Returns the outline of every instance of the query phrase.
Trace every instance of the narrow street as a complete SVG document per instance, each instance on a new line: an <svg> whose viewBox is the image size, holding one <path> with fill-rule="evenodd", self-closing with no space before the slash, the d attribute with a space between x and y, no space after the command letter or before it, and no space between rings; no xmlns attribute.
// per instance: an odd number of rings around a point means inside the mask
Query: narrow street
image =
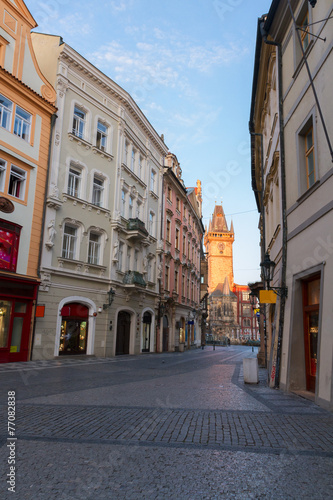
<svg viewBox="0 0 333 500"><path fill-rule="evenodd" d="M0 498L16 498L7 489L6 475L9 471L7 438L7 391L16 391L16 497L22 500L127 499L280 499L333 498L333 415L301 397L267 388L265 370L259 369L260 383L256 385L244 385L242 358L256 356L250 347L232 346L200 349L182 353L148 354L110 358L63 358L58 360L0 365L1 395L1 460L2 479Z"/></svg>

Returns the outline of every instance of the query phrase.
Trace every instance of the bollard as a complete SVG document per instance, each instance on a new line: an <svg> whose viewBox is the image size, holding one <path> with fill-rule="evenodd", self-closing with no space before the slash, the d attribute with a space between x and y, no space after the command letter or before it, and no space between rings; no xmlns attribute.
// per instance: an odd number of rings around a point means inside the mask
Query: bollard
<svg viewBox="0 0 333 500"><path fill-rule="evenodd" d="M213 342L213 349L215 352L215 342Z"/></svg>
<svg viewBox="0 0 333 500"><path fill-rule="evenodd" d="M252 345L252 352L254 352L254 347Z"/></svg>

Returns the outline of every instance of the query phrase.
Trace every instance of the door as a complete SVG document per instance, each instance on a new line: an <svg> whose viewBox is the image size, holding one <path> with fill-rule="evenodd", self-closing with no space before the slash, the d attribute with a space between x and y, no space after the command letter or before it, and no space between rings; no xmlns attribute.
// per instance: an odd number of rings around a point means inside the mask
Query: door
<svg viewBox="0 0 333 500"><path fill-rule="evenodd" d="M165 315L163 318L163 352L167 352L168 350L169 329L168 323L168 319Z"/></svg>
<svg viewBox="0 0 333 500"><path fill-rule="evenodd" d="M61 314L62 314L61 332L60 336L59 355L69 355L86 354L88 334L88 325L89 311L88 307L78 303L70 303L62 308Z"/></svg>
<svg viewBox="0 0 333 500"><path fill-rule="evenodd" d="M129 353L130 335L131 317L129 313L124 311L120 311L118 315L117 330L116 351L116 355L130 354Z"/></svg>
<svg viewBox="0 0 333 500"><path fill-rule="evenodd" d="M30 331L32 307L32 302L18 299L12 300L0 300L0 361L7 362L28 361Z"/></svg>
<svg viewBox="0 0 333 500"><path fill-rule="evenodd" d="M150 313L149 312L145 312L143 316L143 327L142 348L142 352L149 352L150 350L150 343L151 329L152 317Z"/></svg>
<svg viewBox="0 0 333 500"><path fill-rule="evenodd" d="M317 371L318 369L318 339L320 296L320 276L316 276L308 280L303 282L303 313L304 335L305 361L306 383L306 388L308 391L315 392Z"/></svg>

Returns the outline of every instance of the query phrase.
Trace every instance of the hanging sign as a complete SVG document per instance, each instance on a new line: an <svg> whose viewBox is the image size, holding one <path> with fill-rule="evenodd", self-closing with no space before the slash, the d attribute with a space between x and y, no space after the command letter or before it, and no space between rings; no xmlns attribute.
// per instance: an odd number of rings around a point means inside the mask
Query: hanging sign
<svg viewBox="0 0 333 500"><path fill-rule="evenodd" d="M272 290L260 290L259 295L260 304L261 303L268 303L275 304L276 302L277 297L276 293Z"/></svg>

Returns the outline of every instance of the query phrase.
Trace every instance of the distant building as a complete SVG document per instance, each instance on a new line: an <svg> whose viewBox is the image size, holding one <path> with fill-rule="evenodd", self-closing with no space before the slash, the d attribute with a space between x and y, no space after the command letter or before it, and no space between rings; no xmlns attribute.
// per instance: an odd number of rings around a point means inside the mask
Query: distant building
<svg viewBox="0 0 333 500"><path fill-rule="evenodd" d="M204 242L207 254L209 303L208 314L209 329L208 333L213 340L222 340L228 338L236 342L241 342L251 340L259 340L259 332L258 323L249 300L250 288L246 285L238 285L234 283L233 258L234 229L232 223L229 231L222 205L216 205L210 222L208 231L205 233Z"/></svg>
<svg viewBox="0 0 333 500"><path fill-rule="evenodd" d="M202 251L202 239L204 230L201 218L201 184L199 180L196 188L187 189L181 175L181 169L176 156L169 152L165 159L164 186L163 233L164 250L161 262L160 284L161 298L160 308L161 308L160 342L158 350L172 351L201 345L200 312L200 262Z"/></svg>
<svg viewBox="0 0 333 500"><path fill-rule="evenodd" d="M43 225L45 193L48 176L48 151L55 107L56 93L41 71L37 63L31 42L31 31L37 25L23 1L17 2L6 1L1 6L0 63L1 86L0 91L0 295L0 362L28 361L30 359L36 310L36 302L40 281L40 261L41 241L43 237Z"/></svg>

